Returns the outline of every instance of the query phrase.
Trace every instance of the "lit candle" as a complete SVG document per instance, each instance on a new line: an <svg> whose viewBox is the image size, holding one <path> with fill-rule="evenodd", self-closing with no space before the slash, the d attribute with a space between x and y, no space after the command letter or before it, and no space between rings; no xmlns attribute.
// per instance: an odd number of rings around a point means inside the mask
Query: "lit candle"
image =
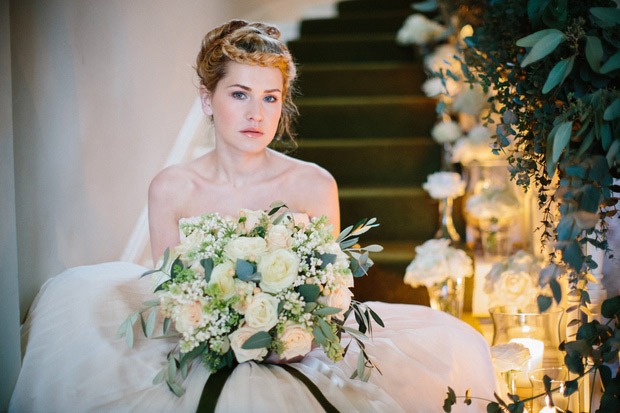
<svg viewBox="0 0 620 413"><path fill-rule="evenodd" d="M540 340L528 338L514 338L509 341L521 344L530 350L530 358L528 361L527 367L525 371L519 372L516 376L516 382L518 387L530 387L530 383L528 377L528 372L534 369L542 367L544 350L544 343Z"/></svg>
<svg viewBox="0 0 620 413"><path fill-rule="evenodd" d="M545 395L546 406L542 408L539 412L540 413L557 413L557 409L555 407L551 406L550 407L550 402L548 394L546 397Z"/></svg>

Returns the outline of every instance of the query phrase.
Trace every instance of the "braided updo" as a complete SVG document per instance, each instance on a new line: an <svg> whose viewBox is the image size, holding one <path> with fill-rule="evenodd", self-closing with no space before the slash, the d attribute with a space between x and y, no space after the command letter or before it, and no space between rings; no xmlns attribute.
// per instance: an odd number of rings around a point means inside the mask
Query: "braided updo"
<svg viewBox="0 0 620 413"><path fill-rule="evenodd" d="M200 80L200 84L212 93L221 79L226 75L227 63L232 61L239 63L280 69L283 77L283 93L282 112L276 135L276 140L286 136L294 143L294 135L292 129L292 123L298 111L292 100L292 95L296 73L296 67L286 45L280 39L280 32L276 27L261 23L249 23L243 20L232 20L206 33L201 48L196 60L196 71Z"/></svg>

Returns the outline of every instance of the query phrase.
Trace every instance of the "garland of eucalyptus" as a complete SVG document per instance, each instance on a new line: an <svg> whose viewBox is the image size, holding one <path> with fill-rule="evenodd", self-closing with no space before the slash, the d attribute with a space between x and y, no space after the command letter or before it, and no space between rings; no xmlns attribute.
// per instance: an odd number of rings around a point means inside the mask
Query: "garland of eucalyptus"
<svg viewBox="0 0 620 413"><path fill-rule="evenodd" d="M620 186L613 184L613 179L620 177L620 10L614 0L428 0L418 4L417 10L429 11L439 3L440 15L446 24L459 26L468 23L474 26L474 34L465 39L462 62L463 79L472 85L481 85L485 92L492 91L494 95L489 99L492 109L485 121L496 130L494 153L507 152L512 178L526 190L534 185L539 189L539 205L543 213L543 237L554 243L551 264L541 272L540 287L550 286L554 297L540 296L538 302L541 311L547 310L554 300L559 303L562 295L557 277L567 273L573 294L578 294L579 310L588 315L589 296L585 288L593 270L599 265L587 251L589 246L609 252L606 239L607 219L618 218L617 202ZM620 378L614 376L606 363L617 360L620 347L620 296L603 301L602 314L609 322L574 320L570 323L579 326L574 340L562 344L567 368L580 377L566 383L565 396L578 390L578 380L588 374L599 374L604 388L598 412L620 412ZM488 412L523 412L528 400L554 393L547 379L544 393L524 400L512 394L508 403L498 396L486 406ZM449 387L443 410L448 413L459 397ZM447 71L434 74L445 82L450 78L459 80L455 74ZM468 393L463 398L468 405L472 397ZM499 113L502 122L492 124Z"/></svg>

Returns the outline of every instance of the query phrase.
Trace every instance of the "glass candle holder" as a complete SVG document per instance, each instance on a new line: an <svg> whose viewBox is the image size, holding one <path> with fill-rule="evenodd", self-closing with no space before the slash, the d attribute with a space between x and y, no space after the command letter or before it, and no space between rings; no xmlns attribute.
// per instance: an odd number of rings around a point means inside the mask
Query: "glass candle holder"
<svg viewBox="0 0 620 413"><path fill-rule="evenodd" d="M539 313L537 308L521 310L514 306L498 306L489 309L494 329L492 345L511 343L520 343L530 351L530 358L525 368L515 374L514 380L516 385L517 393L522 399L531 396L531 384L529 378L529 372L544 367L555 367L563 365L563 356L559 348L562 338L562 332L560 325L564 312L563 308L555 307L544 313Z"/></svg>
<svg viewBox="0 0 620 413"><path fill-rule="evenodd" d="M554 407L560 409L559 411L567 411L570 399L562 394L564 390L566 380L568 379L568 371L566 367L562 366L556 367L549 367L532 370L528 373L532 391L531 396L533 397L545 393L545 389L543 379L546 374L551 380L550 384L552 392L552 400L548 400L548 396L542 396L532 400L531 407L531 412L537 412L544 411L544 409Z"/></svg>

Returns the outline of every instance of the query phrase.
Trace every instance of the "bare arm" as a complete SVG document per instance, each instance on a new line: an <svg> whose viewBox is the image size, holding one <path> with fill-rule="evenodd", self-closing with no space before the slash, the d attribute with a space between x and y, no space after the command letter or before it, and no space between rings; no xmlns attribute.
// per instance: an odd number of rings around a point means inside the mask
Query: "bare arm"
<svg viewBox="0 0 620 413"><path fill-rule="evenodd" d="M163 254L166 248L171 248L177 245L180 241L178 227L178 208L180 191L178 191L180 178L169 170L164 170L153 179L149 188L148 211L149 209L149 226L151 247L153 262L156 266L158 260Z"/></svg>

